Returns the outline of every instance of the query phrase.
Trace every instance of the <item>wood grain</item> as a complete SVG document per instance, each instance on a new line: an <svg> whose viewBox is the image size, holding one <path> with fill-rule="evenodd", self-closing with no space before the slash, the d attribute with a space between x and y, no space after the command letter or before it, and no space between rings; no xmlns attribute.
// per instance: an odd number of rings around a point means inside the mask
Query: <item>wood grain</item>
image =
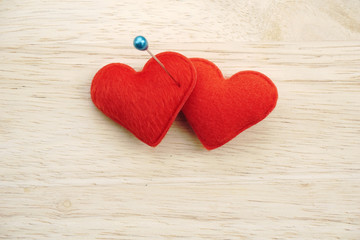
<svg viewBox="0 0 360 240"><path fill-rule="evenodd" d="M322 9L319 2L285 1L145 1L139 4L132 1L38 1L32 0L25 3L21 1L0 1L0 48L0 239L360 239L360 56L359 15L354 14L359 1L327 1ZM148 147L98 111L91 102L89 90L92 77L101 66L111 62L123 62L139 70L149 58L145 53L134 50L131 44L132 37L141 32L148 35L153 53L169 50L176 51L188 57L204 57L216 63L227 77L244 69L260 71L271 77L279 89L279 100L276 109L264 121L249 129L221 148L211 151L204 150L181 113L160 145L155 148ZM295 22L301 18L318 19L306 34L307 19L300 28ZM219 17L226 16L238 20L223 22ZM208 28L193 22L208 22Z"/></svg>

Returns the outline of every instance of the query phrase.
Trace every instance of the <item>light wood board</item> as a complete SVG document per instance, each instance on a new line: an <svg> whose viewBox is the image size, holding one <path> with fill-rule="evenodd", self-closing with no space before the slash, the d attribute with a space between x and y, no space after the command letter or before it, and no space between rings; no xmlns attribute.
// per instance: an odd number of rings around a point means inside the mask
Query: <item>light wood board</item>
<svg viewBox="0 0 360 240"><path fill-rule="evenodd" d="M103 1L0 1L0 239L327 239L360 239L360 58L359 1L231 1ZM217 64L227 77L241 70L257 70L269 76L278 87L279 97L277 107L265 120L244 132L223 147L210 151L204 149L181 114L158 147L152 148L142 143L123 128L105 117L91 102L89 91L92 77L100 67L111 62L121 62L140 70L149 57L146 53L135 50L132 46L133 37L139 33L148 36L153 53L170 50L179 52L188 57L204 57Z"/></svg>

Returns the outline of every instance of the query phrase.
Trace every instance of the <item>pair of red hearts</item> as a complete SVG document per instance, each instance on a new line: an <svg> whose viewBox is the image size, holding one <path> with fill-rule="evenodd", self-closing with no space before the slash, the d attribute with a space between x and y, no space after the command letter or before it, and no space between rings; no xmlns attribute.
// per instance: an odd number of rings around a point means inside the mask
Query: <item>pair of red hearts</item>
<svg viewBox="0 0 360 240"><path fill-rule="evenodd" d="M195 58L189 59L182 55L174 52L165 52L157 55L167 70L181 86L178 86L153 58L148 61L141 72L137 72L132 68L122 63L113 63L105 66L96 73L91 86L91 94L94 104L106 115L130 131L139 139L149 145L154 147L160 143L178 114L182 110L187 120L202 143L208 149L214 149L223 145L235 137L241 132L262 120L274 109L278 97L276 87L270 79L261 73L252 71L241 71L226 80L216 65L205 59Z"/></svg>

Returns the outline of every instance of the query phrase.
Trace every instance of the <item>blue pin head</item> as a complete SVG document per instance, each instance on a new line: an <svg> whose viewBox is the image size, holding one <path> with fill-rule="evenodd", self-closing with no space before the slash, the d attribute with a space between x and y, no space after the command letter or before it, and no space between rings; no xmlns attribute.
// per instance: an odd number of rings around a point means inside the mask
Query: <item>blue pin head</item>
<svg viewBox="0 0 360 240"><path fill-rule="evenodd" d="M133 42L134 47L139 50L143 51L148 49L148 43L145 37L141 36L137 36L137 38L136 36Z"/></svg>

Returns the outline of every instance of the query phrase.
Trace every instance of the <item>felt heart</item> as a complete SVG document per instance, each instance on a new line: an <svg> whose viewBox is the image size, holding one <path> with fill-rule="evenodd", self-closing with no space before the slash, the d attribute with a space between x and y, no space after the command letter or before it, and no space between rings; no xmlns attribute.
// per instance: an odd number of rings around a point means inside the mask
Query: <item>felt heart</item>
<svg viewBox="0 0 360 240"><path fill-rule="evenodd" d="M96 73L92 82L91 89L91 96L94 103L104 114L130 131L140 140L153 147L159 144L164 137L177 115L190 95L196 83L196 72L190 60L180 54L173 52L165 52L157 55L157 57L171 75L174 79L169 76L163 68L152 58L146 63L142 71L137 72L132 68L124 64L118 63L113 63L105 66ZM178 86L174 80L178 81Z"/></svg>
<svg viewBox="0 0 360 240"><path fill-rule="evenodd" d="M224 78L221 72L216 65L205 59L195 58L191 60L195 67L197 72L197 82L194 90L182 110L187 120L202 143L209 150L219 147L226 143L248 128L264 119L274 108L276 104L278 96L276 87L268 77L258 72L250 71L242 71L237 73L228 79Z"/></svg>

